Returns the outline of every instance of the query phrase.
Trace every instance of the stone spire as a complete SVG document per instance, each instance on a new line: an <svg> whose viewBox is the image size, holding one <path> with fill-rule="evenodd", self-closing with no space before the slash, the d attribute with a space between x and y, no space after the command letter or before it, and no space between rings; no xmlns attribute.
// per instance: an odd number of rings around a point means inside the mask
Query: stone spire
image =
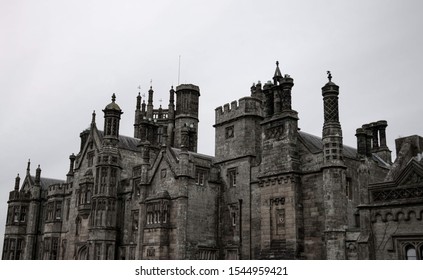
<svg viewBox="0 0 423 280"><path fill-rule="evenodd" d="M281 81L283 77L280 70L279 65L279 61L276 61L276 67L273 79L275 85Z"/></svg>
<svg viewBox="0 0 423 280"><path fill-rule="evenodd" d="M29 176L30 174L30 163L31 165L30 160L29 158L28 160L26 172L26 175Z"/></svg>
<svg viewBox="0 0 423 280"><path fill-rule="evenodd" d="M96 125L96 116L95 109L92 114L92 118L91 127L97 126Z"/></svg>

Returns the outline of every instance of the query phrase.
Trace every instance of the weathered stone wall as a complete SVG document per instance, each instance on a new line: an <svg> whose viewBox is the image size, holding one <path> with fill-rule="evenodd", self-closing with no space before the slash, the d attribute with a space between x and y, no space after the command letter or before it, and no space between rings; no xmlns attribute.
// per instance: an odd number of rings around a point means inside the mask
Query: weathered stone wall
<svg viewBox="0 0 423 280"><path fill-rule="evenodd" d="M372 229L374 241L376 259L405 259L405 245L409 243L422 242L423 240L423 225L421 221L423 217L423 207L421 206L404 205L401 207L396 207L392 205L387 208L383 207L371 210L372 224Z"/></svg>
<svg viewBox="0 0 423 280"><path fill-rule="evenodd" d="M323 179L321 173L311 173L302 177L303 205L304 225L304 257L307 259L323 259L325 258L323 237L324 227L324 215L323 192L322 186L323 184Z"/></svg>

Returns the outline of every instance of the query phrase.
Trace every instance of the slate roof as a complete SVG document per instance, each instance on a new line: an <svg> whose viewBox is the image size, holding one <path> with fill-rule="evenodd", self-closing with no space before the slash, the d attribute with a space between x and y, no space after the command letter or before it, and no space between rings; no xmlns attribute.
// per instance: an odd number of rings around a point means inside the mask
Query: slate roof
<svg viewBox="0 0 423 280"><path fill-rule="evenodd" d="M319 137L299 130L299 138L302 143L310 150L310 152L314 154L319 153L323 151L323 145L322 138ZM357 150L354 148L344 145L343 147L343 151L344 157L355 158L357 157Z"/></svg>
<svg viewBox="0 0 423 280"><path fill-rule="evenodd" d="M122 149L133 151L140 151L137 146L138 145L140 140L139 139L127 136L119 135L119 142L118 147ZM102 131L98 131L101 139L102 140L104 136L104 132Z"/></svg>
<svg viewBox="0 0 423 280"><path fill-rule="evenodd" d="M188 151L188 154L193 156L199 158L211 161L216 157L208 155L207 155L190 151ZM177 148L171 147L171 149L174 154L179 161L179 155L181 151L181 149Z"/></svg>
<svg viewBox="0 0 423 280"><path fill-rule="evenodd" d="M42 189L46 189L50 186L56 184L61 184L66 182L63 180L58 179L50 178L41 177L40 179L41 187ZM35 176L31 176L31 179L34 183L35 179Z"/></svg>

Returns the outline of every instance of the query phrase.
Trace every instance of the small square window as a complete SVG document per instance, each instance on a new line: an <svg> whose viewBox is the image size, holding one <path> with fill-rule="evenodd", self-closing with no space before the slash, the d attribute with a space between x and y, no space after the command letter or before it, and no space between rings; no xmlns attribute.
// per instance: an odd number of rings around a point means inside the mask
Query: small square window
<svg viewBox="0 0 423 280"><path fill-rule="evenodd" d="M234 136L234 126L232 125L233 126L229 126L225 128L225 137L226 139L231 138L235 137Z"/></svg>

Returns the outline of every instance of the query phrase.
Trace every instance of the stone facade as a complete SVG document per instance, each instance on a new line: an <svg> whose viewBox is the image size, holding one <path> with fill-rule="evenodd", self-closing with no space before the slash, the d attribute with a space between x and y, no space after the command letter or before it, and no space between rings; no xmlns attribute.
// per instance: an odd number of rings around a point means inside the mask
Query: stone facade
<svg viewBox="0 0 423 280"><path fill-rule="evenodd" d="M8 211L2 259L410 259L423 257L423 138L414 136L398 139L396 143L397 159L391 163L391 153L386 144L386 121L373 122L356 129L357 149L344 146L338 104L340 92L328 71L329 82L322 87L324 111L321 138L298 130L298 113L291 107L294 79L288 75L283 75L277 65L272 82L251 86L251 95L215 109L215 157L197 153L198 117L200 91L198 86L187 84L170 89L168 109L153 107L153 88L149 89L147 104L137 96L133 137L119 135L121 110L114 95L104 110L104 130L98 130L94 112L90 128L82 132L80 151L70 157L70 168L65 180L42 178L40 166L32 176L29 163L22 184L19 175L9 196Z"/></svg>

